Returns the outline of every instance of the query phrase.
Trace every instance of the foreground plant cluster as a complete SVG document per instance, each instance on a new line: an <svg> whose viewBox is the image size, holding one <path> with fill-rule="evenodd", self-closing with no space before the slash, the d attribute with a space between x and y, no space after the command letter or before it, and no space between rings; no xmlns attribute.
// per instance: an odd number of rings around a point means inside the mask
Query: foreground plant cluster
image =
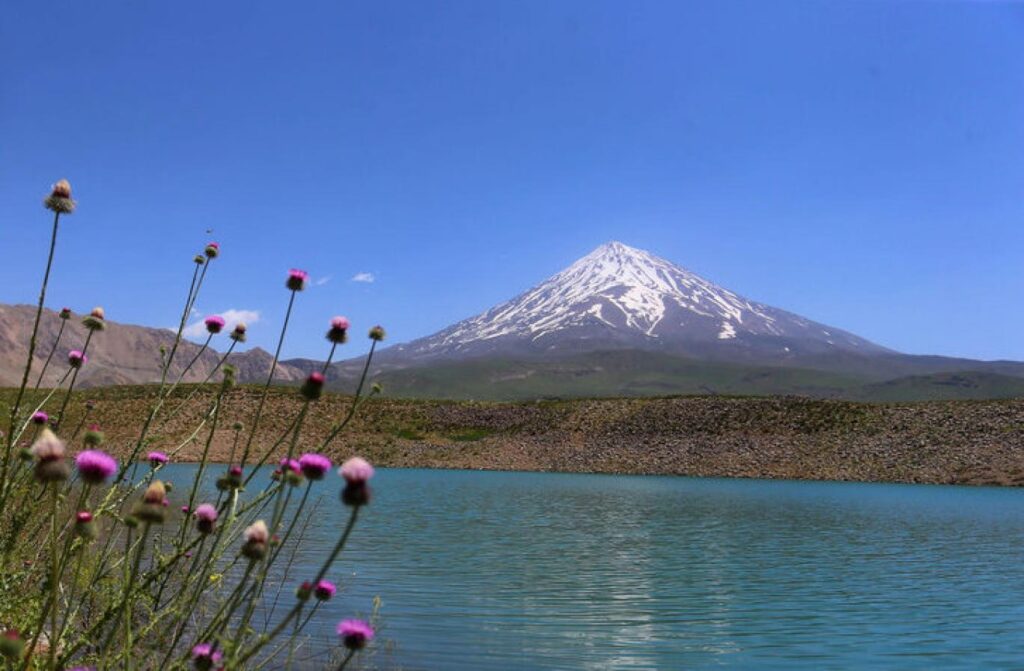
<svg viewBox="0 0 1024 671"><path fill-rule="evenodd" d="M327 335L331 351L320 372L313 372L297 391L303 401L297 414L279 436L260 431L261 420L296 297L306 287L307 273L292 269L287 276L288 304L274 359L253 416L231 426L234 438L229 466L208 464L209 449L232 396L236 374L228 359L235 345L246 340L246 325L237 323L229 335L232 343L203 384L220 371L222 380L187 440L174 446L159 443L159 429L188 403L173 393L226 322L217 315L205 320L208 337L197 355L171 375L187 319L221 250L213 241L194 260L191 282L173 345L160 351L161 377L151 408L119 462L105 450L103 428L89 422L90 405L73 417L67 405L94 338L100 338L107 325L102 308L96 308L82 320L88 336L69 350L61 340L71 310L61 310L62 326L36 376L37 337L62 217L75 211L70 184L62 179L43 202L54 214L50 246L23 375L2 439L0 472L0 665L6 669L237 669L292 666L305 641L305 629L320 606L336 594L331 575L362 510L370 501L371 464L356 456L338 469L341 503L351 510L347 522L315 573L288 585L289 575L275 588L270 577L292 563L309 520L311 491L334 487L333 464L323 453L351 421L362 403L380 391L375 386L363 393L374 349L385 333L378 325L370 330L371 347L353 402L315 447L303 440L303 425L311 405L320 398L327 368L338 346L348 339L349 321L343 317L332 318ZM325 653L330 668L344 669L375 636L370 622L352 618L337 623L338 647ZM180 508L168 505L171 486L160 473L193 440L205 446ZM47 368L64 360L67 370L53 389L39 389ZM277 467L261 489L253 479L268 464ZM215 492L203 483L215 479Z"/></svg>

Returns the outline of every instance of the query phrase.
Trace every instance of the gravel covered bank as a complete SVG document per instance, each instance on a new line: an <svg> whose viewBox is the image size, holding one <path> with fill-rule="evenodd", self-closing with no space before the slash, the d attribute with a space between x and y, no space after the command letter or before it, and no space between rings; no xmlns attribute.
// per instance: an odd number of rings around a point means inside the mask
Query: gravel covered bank
<svg viewBox="0 0 1024 671"><path fill-rule="evenodd" d="M1024 484L1024 401L976 401L869 404L789 398L688 397L656 399L618 399L520 403L492 403L371 400L329 452L337 459L357 451L383 466L438 467L707 476L1015 485ZM143 387L123 387L89 391L96 404L90 417L105 429L112 452L126 453L135 427L140 426L153 390ZM228 460L233 442L232 422L249 420L259 393L255 388L240 388L229 399L212 445L213 459ZM157 430L154 448L169 449L188 438L213 397L204 390L174 419ZM350 402L345 396L326 395L313 409L300 449L312 449ZM265 436L282 434L301 404L294 389L275 389L268 407ZM178 459L196 459L207 436L206 427L180 451ZM70 418L83 412L86 395L76 396Z"/></svg>

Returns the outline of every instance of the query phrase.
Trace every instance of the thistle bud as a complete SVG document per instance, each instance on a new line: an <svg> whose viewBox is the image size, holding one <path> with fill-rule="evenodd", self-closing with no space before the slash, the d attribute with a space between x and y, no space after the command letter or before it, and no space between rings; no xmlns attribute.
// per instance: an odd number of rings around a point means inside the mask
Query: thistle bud
<svg viewBox="0 0 1024 671"><path fill-rule="evenodd" d="M265 556L269 539L269 532L264 520L258 520L254 523L245 529L244 533L245 541L240 552L251 560L260 560Z"/></svg>
<svg viewBox="0 0 1024 671"><path fill-rule="evenodd" d="M308 400L312 401L320 398L325 381L324 375L318 372L312 372L308 377L300 389L301 394Z"/></svg>
<svg viewBox="0 0 1024 671"><path fill-rule="evenodd" d="M216 242L211 242L204 248L204 253L206 257L211 259L219 257L219 244Z"/></svg>
<svg viewBox="0 0 1024 671"><path fill-rule="evenodd" d="M88 540L94 540L98 535L98 531L92 513L88 511L81 511L76 514L75 532L81 537Z"/></svg>
<svg viewBox="0 0 1024 671"><path fill-rule="evenodd" d="M197 254L194 258L193 260L195 264L199 265L203 265L205 262L205 258L202 254Z"/></svg>
<svg viewBox="0 0 1024 671"><path fill-rule="evenodd" d="M142 502L135 507L133 513L137 518L148 523L163 523L166 518L165 502L166 498L166 489L162 481L156 480L152 482L144 493Z"/></svg>
<svg viewBox="0 0 1024 671"><path fill-rule="evenodd" d="M18 631L13 629L9 629L0 636L0 655L8 660L19 660L22 656L24 650L25 644Z"/></svg>
<svg viewBox="0 0 1024 671"><path fill-rule="evenodd" d="M76 202L71 198L71 186L67 179L62 179L52 186L50 195L44 199L44 204L46 208L57 213L69 214L73 212L76 206Z"/></svg>
<svg viewBox="0 0 1024 671"><path fill-rule="evenodd" d="M58 314L60 319L65 320L70 319L72 313L71 309L67 307L63 307Z"/></svg>
<svg viewBox="0 0 1024 671"><path fill-rule="evenodd" d="M69 476L70 470L64 458L65 454L65 443L60 439L48 428L44 428L32 446L31 453L36 459L35 476L38 481L46 483L66 480Z"/></svg>
<svg viewBox="0 0 1024 671"><path fill-rule="evenodd" d="M370 339L374 341L379 342L384 340L386 335L385 331L383 327L378 325L371 328L368 335Z"/></svg>
<svg viewBox="0 0 1024 671"><path fill-rule="evenodd" d="M235 323L232 333L228 336L237 343L244 343L246 340L246 334L247 328L246 324L242 322Z"/></svg>
<svg viewBox="0 0 1024 671"><path fill-rule="evenodd" d="M103 444L105 437L98 424L93 423L89 425L83 437L83 442L87 445L93 447L97 447Z"/></svg>
<svg viewBox="0 0 1024 671"><path fill-rule="evenodd" d="M82 324L88 329L92 331L100 331L105 329L105 314L102 307L96 307L82 320Z"/></svg>
<svg viewBox="0 0 1024 671"><path fill-rule="evenodd" d="M314 589L313 584L305 580L296 590L296 596L299 601L308 601L311 596Z"/></svg>

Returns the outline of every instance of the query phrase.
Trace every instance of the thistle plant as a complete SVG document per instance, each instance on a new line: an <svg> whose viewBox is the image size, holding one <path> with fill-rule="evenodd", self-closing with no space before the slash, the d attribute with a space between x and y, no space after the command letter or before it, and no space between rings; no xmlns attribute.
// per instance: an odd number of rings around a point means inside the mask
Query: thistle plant
<svg viewBox="0 0 1024 671"><path fill-rule="evenodd" d="M326 439L312 449L302 434L312 406L322 399L330 360L348 339L349 320L338 316L329 321L327 362L294 391L302 404L283 432L267 435L262 421L297 297L305 289L308 275L299 269L287 272L288 301L274 356L252 415L240 418L236 369L228 362L236 344L246 341L247 327L237 323L229 335L231 344L199 386L182 401L176 391L226 324L219 315L206 318L207 339L182 366L184 327L222 249L210 241L195 258L174 342L160 351L160 373L147 414L130 442L110 445L101 426L90 419L91 404L71 422L72 399L80 371L89 365L89 346L109 325L102 307L93 309L82 321L87 330L85 340L66 352L65 370L53 389L40 389L47 368L55 363L70 310L61 311L62 323L32 389L28 389L61 217L75 210L70 184L61 180L44 202L54 214L50 245L22 380L9 412L0 464L0 635L0 667L7 669L241 669L290 664L321 603L338 598L337 567L363 507L370 504L371 464L349 454L335 476L331 453L333 442L362 405L379 390L363 393L375 346L385 337L381 327L370 329L371 349L351 403L335 421ZM348 508L348 522L309 575L290 576L317 498L333 488L337 491L336 505ZM351 617L338 624L334 669L344 669L375 637L371 623ZM177 443L155 430L175 416L219 375L215 391L198 401L203 409L184 442ZM177 492L163 471L191 441L203 446L189 484ZM229 464L215 464L210 458L216 436L227 426L232 437ZM262 489L251 483L260 471L274 471ZM280 614L275 609L283 593L286 605Z"/></svg>

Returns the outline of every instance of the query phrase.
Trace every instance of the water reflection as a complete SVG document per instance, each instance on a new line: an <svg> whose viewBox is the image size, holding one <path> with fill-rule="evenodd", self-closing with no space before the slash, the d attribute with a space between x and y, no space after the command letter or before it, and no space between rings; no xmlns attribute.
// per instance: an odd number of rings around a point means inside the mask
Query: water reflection
<svg viewBox="0 0 1024 671"><path fill-rule="evenodd" d="M374 595L383 598L384 638L394 640L395 648L375 661L408 669L439 669L920 668L1004 668L1016 664L1024 651L1024 575L1020 543L1024 529L1024 493L997 489L448 471L383 470L379 475L375 497L335 578L345 592L322 608L313 627L329 643L332 623L355 612L369 612ZM344 509L331 497L321 507L323 522L309 529L329 544L344 520ZM323 546L299 552L291 579L300 581L323 556Z"/></svg>

